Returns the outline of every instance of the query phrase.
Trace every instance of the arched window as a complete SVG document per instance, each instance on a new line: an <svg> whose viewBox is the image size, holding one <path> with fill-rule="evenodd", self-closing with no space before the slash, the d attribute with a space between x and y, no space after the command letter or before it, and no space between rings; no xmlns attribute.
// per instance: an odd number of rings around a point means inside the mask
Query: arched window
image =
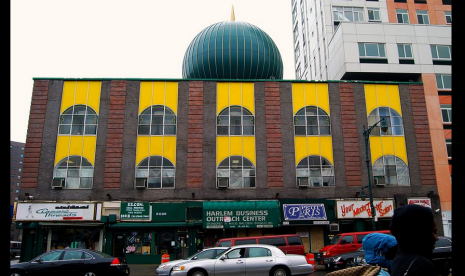
<svg viewBox="0 0 465 276"><path fill-rule="evenodd" d="M326 158L316 155L303 158L298 164L296 169L297 183L298 187L312 187L331 186L335 186L334 173L334 167Z"/></svg>
<svg viewBox="0 0 465 276"><path fill-rule="evenodd" d="M380 136L381 131L383 136L389 136L393 135L398 136L404 135L402 118L399 113L392 109L388 107L379 107L374 110L369 114L368 119L368 123L369 127L370 127L381 119L383 118L387 124L388 128L386 132L382 132L380 128L380 123L371 131L370 135Z"/></svg>
<svg viewBox="0 0 465 276"><path fill-rule="evenodd" d="M171 161L164 157L160 156L151 156L146 158L139 163L136 168L136 179L142 178L147 179L147 188L175 188L175 168Z"/></svg>
<svg viewBox="0 0 465 276"><path fill-rule="evenodd" d="M97 130L98 116L94 110L90 107L85 105L76 105L67 109L62 113L60 117L59 128L59 134L84 135L96 135Z"/></svg>
<svg viewBox="0 0 465 276"><path fill-rule="evenodd" d="M391 185L407 186L410 185L409 174L409 170L407 164L401 159L395 156L391 155L384 155L376 160L373 166L373 175L376 183L380 181L375 179L379 178L386 181L381 182Z"/></svg>
<svg viewBox="0 0 465 276"><path fill-rule="evenodd" d="M240 156L231 156L220 162L217 171L217 182L218 187L227 188L225 187L234 188L251 188L255 187L255 167L251 161L244 157Z"/></svg>
<svg viewBox="0 0 465 276"><path fill-rule="evenodd" d="M75 156L70 156L63 159L55 166L53 176L55 178L60 178L65 179L65 183L64 188L79 189L92 188L93 182L93 177L94 169L91 163L85 158L81 156L77 156L73 155Z"/></svg>
<svg viewBox="0 0 465 276"><path fill-rule="evenodd" d="M314 106L308 106L301 109L295 114L294 118L295 134L296 136L331 135L330 122L330 118L328 114L322 109Z"/></svg>
<svg viewBox="0 0 465 276"><path fill-rule="evenodd" d="M252 113L245 108L238 106L230 106L221 111L217 118L217 135L232 135L230 136L239 135L254 135L254 117Z"/></svg>
<svg viewBox="0 0 465 276"><path fill-rule="evenodd" d="M161 105L155 105L145 109L139 116L138 127L138 135L176 135L176 114L168 107Z"/></svg>

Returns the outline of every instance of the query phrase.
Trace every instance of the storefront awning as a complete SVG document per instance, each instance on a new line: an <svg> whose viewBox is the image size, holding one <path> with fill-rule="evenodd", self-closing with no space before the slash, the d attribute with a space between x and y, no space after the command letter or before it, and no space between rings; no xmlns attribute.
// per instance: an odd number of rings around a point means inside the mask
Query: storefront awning
<svg viewBox="0 0 465 276"><path fill-rule="evenodd" d="M110 229L124 229L131 228L129 229L139 228L137 229L144 228L148 228L169 227L185 227L199 225L198 223L190 222L137 222L119 222L121 223L109 224L107 227Z"/></svg>
<svg viewBox="0 0 465 276"><path fill-rule="evenodd" d="M280 218L279 203L276 199L271 201L212 201L203 203L203 227L206 228L266 228L279 227L280 223Z"/></svg>

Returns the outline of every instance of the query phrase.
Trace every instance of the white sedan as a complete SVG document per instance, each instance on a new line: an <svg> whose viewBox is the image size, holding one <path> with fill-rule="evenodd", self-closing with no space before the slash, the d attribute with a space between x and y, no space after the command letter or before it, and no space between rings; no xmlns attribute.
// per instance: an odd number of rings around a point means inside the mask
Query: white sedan
<svg viewBox="0 0 465 276"><path fill-rule="evenodd" d="M282 276L309 275L314 272L314 268L303 255L286 254L278 248L271 245L253 244L234 246L212 259L208 259L198 260L194 262L181 263L174 266L169 276L243 276L247 275L260 276Z"/></svg>
<svg viewBox="0 0 465 276"><path fill-rule="evenodd" d="M159 276L169 276L172 269L175 265L191 261L210 258L214 258L214 257L228 249L230 248L226 247L213 247L211 248L207 248L184 259L175 260L164 263L161 264L156 270L156 275Z"/></svg>

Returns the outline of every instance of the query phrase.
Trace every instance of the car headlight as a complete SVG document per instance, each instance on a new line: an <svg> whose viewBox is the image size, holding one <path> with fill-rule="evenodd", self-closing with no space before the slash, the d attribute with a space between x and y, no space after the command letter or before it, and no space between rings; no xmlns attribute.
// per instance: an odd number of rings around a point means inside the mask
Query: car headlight
<svg viewBox="0 0 465 276"><path fill-rule="evenodd" d="M185 266L174 266L173 269L173 271L181 271L185 269Z"/></svg>
<svg viewBox="0 0 465 276"><path fill-rule="evenodd" d="M158 267L161 268L163 269L167 267L167 265L162 265Z"/></svg>

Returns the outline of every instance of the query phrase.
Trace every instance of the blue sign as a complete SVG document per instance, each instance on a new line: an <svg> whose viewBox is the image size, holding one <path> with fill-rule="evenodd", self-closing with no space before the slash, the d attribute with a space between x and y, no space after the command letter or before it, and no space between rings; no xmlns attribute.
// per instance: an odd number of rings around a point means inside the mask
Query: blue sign
<svg viewBox="0 0 465 276"><path fill-rule="evenodd" d="M308 220L327 220L326 212L325 211L324 204L283 204L284 218L286 221L297 220L295 221Z"/></svg>

